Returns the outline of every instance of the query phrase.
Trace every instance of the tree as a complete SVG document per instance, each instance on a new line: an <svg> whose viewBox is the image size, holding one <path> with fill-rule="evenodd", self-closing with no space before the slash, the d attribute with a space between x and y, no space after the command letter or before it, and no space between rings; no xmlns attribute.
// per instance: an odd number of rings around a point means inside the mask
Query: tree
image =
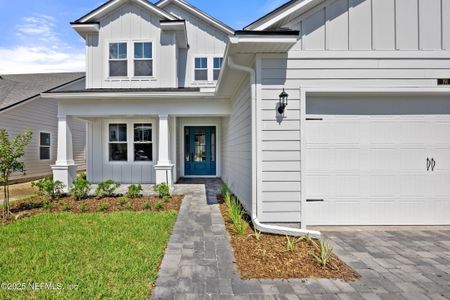
<svg viewBox="0 0 450 300"><path fill-rule="evenodd" d="M11 214L10 208L9 179L12 173L17 172L25 173L25 163L19 160L25 155L25 150L32 138L32 133L29 129L25 130L22 134L18 134L15 138L10 139L9 135L5 129L0 129L0 180L3 184L4 200L3 218L8 218Z"/></svg>

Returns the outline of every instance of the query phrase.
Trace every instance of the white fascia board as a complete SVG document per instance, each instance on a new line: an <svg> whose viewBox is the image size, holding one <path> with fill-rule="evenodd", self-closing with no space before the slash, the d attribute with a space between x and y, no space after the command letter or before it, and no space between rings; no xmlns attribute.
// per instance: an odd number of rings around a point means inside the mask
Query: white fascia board
<svg viewBox="0 0 450 300"><path fill-rule="evenodd" d="M280 35L281 36L258 36L260 35L251 36L245 35L247 36L236 36L230 37L230 42L231 44L252 43L279 43L294 44L298 41L298 37L294 36L290 36L288 37Z"/></svg>
<svg viewBox="0 0 450 300"><path fill-rule="evenodd" d="M116 1L111 1L111 2L100 9L95 11L81 19L80 23L88 22L98 16L110 10L110 9L120 5L122 2L126 2L128 0L114 0ZM166 18L170 20L176 20L176 18L172 15L157 7L152 4L151 4L144 0L130 0L139 4L160 16L164 18Z"/></svg>
<svg viewBox="0 0 450 300"><path fill-rule="evenodd" d="M365 87L332 87L328 88L326 87L306 86L302 86L302 90L307 94L334 94L332 95L341 94L403 94L426 95L450 95L450 87L441 86L431 87L427 86L423 87L387 87L383 86Z"/></svg>
<svg viewBox="0 0 450 300"><path fill-rule="evenodd" d="M326 0L304 0L290 7L289 7L275 15L271 17L267 20L261 20L262 23L258 25L249 27L246 29L250 30L261 31L265 30L274 24L287 17L291 14L296 12L301 9L304 13L308 10L325 1Z"/></svg>
<svg viewBox="0 0 450 300"><path fill-rule="evenodd" d="M121 93L113 92L97 93L93 93L89 92L87 93L42 93L41 96L42 98L55 99L115 99L136 99L169 98L210 98L215 96L214 92L207 93L203 92L179 92L175 93L165 92L150 92L128 93L127 92Z"/></svg>
<svg viewBox="0 0 450 300"><path fill-rule="evenodd" d="M71 24L71 26L78 34L84 38L85 34L94 33L98 33L100 28L99 24L96 24L92 23L90 24Z"/></svg>
<svg viewBox="0 0 450 300"><path fill-rule="evenodd" d="M158 3L156 5L161 8L167 5L172 2L175 2L181 6L185 9L204 20L212 24L220 29L230 35L234 35L234 31L229 29L203 13L193 8L182 1L174 0L166 0Z"/></svg>
<svg viewBox="0 0 450 300"><path fill-rule="evenodd" d="M165 30L182 31L186 31L185 22L183 21L176 21L172 22L162 22L160 23L161 27L161 29Z"/></svg>

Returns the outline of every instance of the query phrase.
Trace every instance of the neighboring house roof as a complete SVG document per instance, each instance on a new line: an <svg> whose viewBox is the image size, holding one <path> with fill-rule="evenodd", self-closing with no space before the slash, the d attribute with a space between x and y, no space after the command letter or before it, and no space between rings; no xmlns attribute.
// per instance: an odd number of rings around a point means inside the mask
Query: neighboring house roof
<svg viewBox="0 0 450 300"><path fill-rule="evenodd" d="M182 0L161 0L155 4L157 6L161 8L163 8L168 5L172 3L181 7L189 11L201 19L211 24L220 30L230 35L234 34L234 29L221 21L211 16L198 8L187 2Z"/></svg>
<svg viewBox="0 0 450 300"><path fill-rule="evenodd" d="M47 73L45 74L22 74L0 75L0 112L13 107L24 102L32 100L37 97L43 92L60 87L78 80L85 77L85 73Z"/></svg>
<svg viewBox="0 0 450 300"><path fill-rule="evenodd" d="M102 16L106 14L115 9L124 3L130 1L134 2L138 4L152 12L158 15L162 18L168 20L177 20L178 18L166 11L151 3L146 0L110 0L98 7L72 23L73 24L77 24L88 23L93 21L98 20L99 16Z"/></svg>
<svg viewBox="0 0 450 300"><path fill-rule="evenodd" d="M291 0L248 25L243 30L264 30L276 28L284 19L294 17L300 15L321 3L326 0Z"/></svg>

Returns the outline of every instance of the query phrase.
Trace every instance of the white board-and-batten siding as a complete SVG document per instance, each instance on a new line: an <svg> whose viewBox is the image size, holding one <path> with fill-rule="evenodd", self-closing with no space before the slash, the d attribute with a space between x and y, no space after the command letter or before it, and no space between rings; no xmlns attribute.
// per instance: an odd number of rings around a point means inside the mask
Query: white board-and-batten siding
<svg viewBox="0 0 450 300"><path fill-rule="evenodd" d="M251 214L252 202L252 129L251 122L252 118L251 113L251 86L247 77L231 100L231 112L230 116L222 118L222 140L221 144L222 158L222 179L239 199L249 214Z"/></svg>
<svg viewBox="0 0 450 300"><path fill-rule="evenodd" d="M261 222L301 222L301 103L305 100L300 97L302 88L314 87L318 88L373 87L436 87L438 78L450 78L450 27L445 25L450 23L450 0L338 0L328 1L286 24L292 29L300 30L300 40L286 55L259 55L257 70L261 85L259 90L260 102L261 148L258 152L262 154L261 203ZM276 116L276 106L283 87L289 95L289 103L286 109L285 118L280 121Z"/></svg>
<svg viewBox="0 0 450 300"><path fill-rule="evenodd" d="M108 134L107 130L108 122L115 123L125 123L129 121L133 121L133 119L111 119L97 118L95 119L90 119L87 124L87 135L88 139L87 158L87 172L88 180L94 183L99 183L107 180L111 180L125 184L148 184L155 183L156 178L154 166L156 164L158 157L157 135L158 131L158 123L155 119L149 118L147 122L152 123L153 137L153 162L110 162L108 156ZM142 123L142 118L135 122ZM128 140L133 139L127 134ZM128 128L128 133L131 131Z"/></svg>
<svg viewBox="0 0 450 300"><path fill-rule="evenodd" d="M19 105L0 113L0 128L4 128L12 138L27 129L31 129L33 136L31 141L26 149L24 159L26 170L26 175L16 174L12 176L12 180L20 180L45 176L52 174L51 165L54 165L57 157L57 123L58 105L55 100L38 98L23 104ZM78 170L82 170L86 169L85 162L86 131L85 122L77 120L70 120L70 126L72 130L73 146L73 153L75 162L78 166ZM40 132L50 133L51 137L50 160L40 160L39 152Z"/></svg>
<svg viewBox="0 0 450 300"><path fill-rule="evenodd" d="M450 49L450 0L336 0L334 1L327 1L313 9L282 26L300 31L301 41L294 47L298 50L433 50Z"/></svg>

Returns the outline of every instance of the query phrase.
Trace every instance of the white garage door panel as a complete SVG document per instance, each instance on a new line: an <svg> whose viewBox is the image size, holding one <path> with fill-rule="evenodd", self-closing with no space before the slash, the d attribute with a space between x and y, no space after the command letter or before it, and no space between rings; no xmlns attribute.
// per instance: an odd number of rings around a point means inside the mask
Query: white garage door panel
<svg viewBox="0 0 450 300"><path fill-rule="evenodd" d="M304 122L305 138L304 144L305 160L303 167L305 186L303 197L307 200L305 210L305 220L308 225L431 225L450 224L450 99L413 98L413 108L407 106L408 102L404 99L392 97L376 103L377 98L367 98L367 106L358 103L358 115L351 111L347 115L344 109L351 110L351 104L357 104L353 100L334 98L330 100L320 98L319 105L314 104L315 99L307 100L307 109L312 106L314 114L307 117L320 118L324 120L310 120ZM434 171L427 171L427 158L434 158L436 163ZM365 106L382 113L372 116ZM395 108L397 115L388 115L389 107ZM425 108L423 114L419 113L421 107ZM433 114L438 111L445 113L441 115ZM415 114L407 114L412 108ZM400 113L403 106L406 113ZM440 108L432 108L435 103ZM337 111L338 115L331 113Z"/></svg>

